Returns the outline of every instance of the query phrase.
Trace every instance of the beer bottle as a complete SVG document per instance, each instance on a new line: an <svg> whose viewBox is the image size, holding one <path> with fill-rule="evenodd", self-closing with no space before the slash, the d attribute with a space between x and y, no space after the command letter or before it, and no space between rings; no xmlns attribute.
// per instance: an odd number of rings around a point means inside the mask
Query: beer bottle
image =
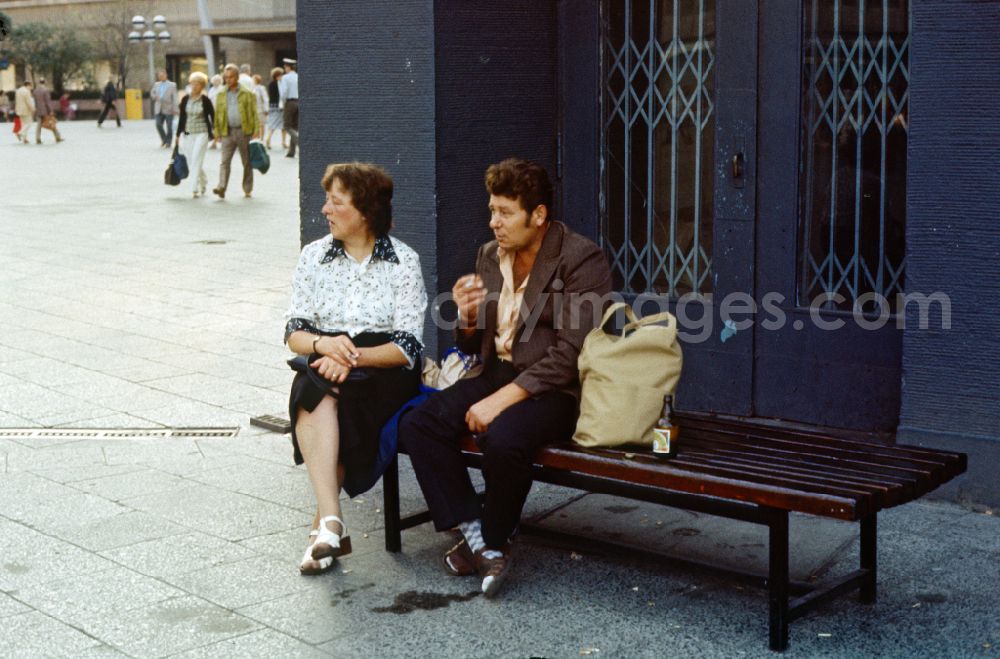
<svg viewBox="0 0 1000 659"><path fill-rule="evenodd" d="M664 395L664 404L662 413L653 430L652 451L660 457L673 457L677 454L678 427L673 424L672 419L672 395Z"/></svg>

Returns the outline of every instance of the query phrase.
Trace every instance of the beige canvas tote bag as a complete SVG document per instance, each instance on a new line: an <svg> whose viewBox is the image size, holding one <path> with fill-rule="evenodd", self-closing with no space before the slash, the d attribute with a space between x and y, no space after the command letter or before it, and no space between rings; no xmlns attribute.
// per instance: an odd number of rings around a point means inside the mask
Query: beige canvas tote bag
<svg viewBox="0 0 1000 659"><path fill-rule="evenodd" d="M600 325L587 334L578 361L582 388L579 417L573 439L579 444L588 447L611 447L626 444L650 444L653 428L661 412L665 395L674 393L681 373L682 351L677 339L677 320L671 313L665 312L638 319L628 304L618 303L609 306ZM605 333L604 327L618 310L623 310L629 321L623 328L621 335Z"/></svg>

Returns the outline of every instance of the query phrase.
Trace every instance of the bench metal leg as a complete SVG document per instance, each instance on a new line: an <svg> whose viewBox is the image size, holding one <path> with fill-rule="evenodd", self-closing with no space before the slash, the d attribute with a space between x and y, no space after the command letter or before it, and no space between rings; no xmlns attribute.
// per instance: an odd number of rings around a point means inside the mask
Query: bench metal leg
<svg viewBox="0 0 1000 659"><path fill-rule="evenodd" d="M398 463L398 458L394 458L383 475L383 503L386 551L397 552L401 551L401 532Z"/></svg>
<svg viewBox="0 0 1000 659"><path fill-rule="evenodd" d="M875 603L877 594L877 513L872 513L860 521L860 568L867 572L859 591L859 600L864 603Z"/></svg>
<svg viewBox="0 0 1000 659"><path fill-rule="evenodd" d="M769 575L768 580L770 649L774 651L783 651L787 649L789 637L789 538L788 511L772 510L769 514Z"/></svg>

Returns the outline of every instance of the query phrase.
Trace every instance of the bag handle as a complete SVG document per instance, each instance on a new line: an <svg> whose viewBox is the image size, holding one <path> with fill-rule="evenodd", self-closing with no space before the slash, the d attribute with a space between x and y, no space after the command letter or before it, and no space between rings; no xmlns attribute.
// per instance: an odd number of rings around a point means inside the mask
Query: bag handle
<svg viewBox="0 0 1000 659"><path fill-rule="evenodd" d="M618 302L610 305L604 314L599 327L603 329L605 326L617 312L621 310L624 311L629 323L624 327L627 327L639 321L629 304L622 302Z"/></svg>
<svg viewBox="0 0 1000 659"><path fill-rule="evenodd" d="M645 316L640 319L635 319L623 328L623 332L633 331L641 327L661 323L667 320L667 327L671 326L675 323L674 316L669 312L661 312L661 313Z"/></svg>

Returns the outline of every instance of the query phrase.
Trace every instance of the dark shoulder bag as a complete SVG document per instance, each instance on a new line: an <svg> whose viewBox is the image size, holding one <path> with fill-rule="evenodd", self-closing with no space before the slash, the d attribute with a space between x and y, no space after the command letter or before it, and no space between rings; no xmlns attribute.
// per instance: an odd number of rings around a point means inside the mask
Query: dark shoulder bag
<svg viewBox="0 0 1000 659"><path fill-rule="evenodd" d="M325 378L314 368L310 364L322 356L317 353L308 356L299 355L287 360L287 364L296 372L305 374L315 386L335 398L339 398L339 394L333 391L334 387L366 381L370 376L364 367L352 369L342 385L335 384Z"/></svg>

